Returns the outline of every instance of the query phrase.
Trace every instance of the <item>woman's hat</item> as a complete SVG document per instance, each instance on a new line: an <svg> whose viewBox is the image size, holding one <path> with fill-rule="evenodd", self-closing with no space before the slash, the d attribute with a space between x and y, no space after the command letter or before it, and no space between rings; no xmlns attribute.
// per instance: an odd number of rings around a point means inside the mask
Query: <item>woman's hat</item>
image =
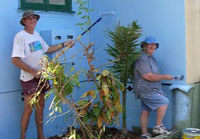
<svg viewBox="0 0 200 139"><path fill-rule="evenodd" d="M37 18L38 21L40 17L40 15L36 14L31 10L28 10L24 12L20 21L20 24L24 26L25 26L23 22L23 18L24 19L32 15L35 15Z"/></svg>
<svg viewBox="0 0 200 139"><path fill-rule="evenodd" d="M147 36L144 41L141 42L141 47L145 46L145 44L154 44L158 47L156 48L159 48L159 43L157 42L155 37L153 36Z"/></svg>

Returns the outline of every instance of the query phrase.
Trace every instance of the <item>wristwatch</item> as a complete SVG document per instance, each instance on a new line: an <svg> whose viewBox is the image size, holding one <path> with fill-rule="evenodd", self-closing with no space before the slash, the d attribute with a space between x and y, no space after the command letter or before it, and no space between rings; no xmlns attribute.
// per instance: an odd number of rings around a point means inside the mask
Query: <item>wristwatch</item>
<svg viewBox="0 0 200 139"><path fill-rule="evenodd" d="M65 47L64 43L64 42L60 44L62 44L62 48Z"/></svg>

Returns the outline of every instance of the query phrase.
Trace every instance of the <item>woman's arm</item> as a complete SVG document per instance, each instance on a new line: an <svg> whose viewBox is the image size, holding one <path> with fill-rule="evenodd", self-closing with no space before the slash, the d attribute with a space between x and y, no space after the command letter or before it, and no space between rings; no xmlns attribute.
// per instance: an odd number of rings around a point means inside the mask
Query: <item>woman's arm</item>
<svg viewBox="0 0 200 139"><path fill-rule="evenodd" d="M142 74L143 79L147 80L148 81L153 81L151 82L155 81L168 80L172 80L173 78L173 76L167 74L165 75L151 73L147 73L143 75Z"/></svg>

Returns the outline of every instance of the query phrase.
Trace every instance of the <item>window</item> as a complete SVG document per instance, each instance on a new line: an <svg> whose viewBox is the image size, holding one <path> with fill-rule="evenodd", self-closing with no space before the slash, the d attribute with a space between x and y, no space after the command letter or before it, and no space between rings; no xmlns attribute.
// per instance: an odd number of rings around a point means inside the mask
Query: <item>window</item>
<svg viewBox="0 0 200 139"><path fill-rule="evenodd" d="M32 10L47 11L51 11L62 12L75 13L72 10L72 0L20 0L20 9L22 10L26 10L30 9Z"/></svg>

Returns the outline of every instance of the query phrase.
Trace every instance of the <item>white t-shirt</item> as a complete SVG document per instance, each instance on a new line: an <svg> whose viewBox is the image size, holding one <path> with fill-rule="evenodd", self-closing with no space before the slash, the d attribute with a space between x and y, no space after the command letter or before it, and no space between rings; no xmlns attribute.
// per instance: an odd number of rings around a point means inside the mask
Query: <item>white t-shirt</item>
<svg viewBox="0 0 200 139"><path fill-rule="evenodd" d="M18 32L15 37L14 39L13 48L12 57L20 57L22 61L31 67L37 70L41 70L43 67L40 63L41 58L42 58L49 47L39 34L35 30L33 34L31 34L29 33L24 30L23 30L19 32ZM34 78L35 77L31 74L23 70L21 70L20 76L20 80L24 81L28 81Z"/></svg>

